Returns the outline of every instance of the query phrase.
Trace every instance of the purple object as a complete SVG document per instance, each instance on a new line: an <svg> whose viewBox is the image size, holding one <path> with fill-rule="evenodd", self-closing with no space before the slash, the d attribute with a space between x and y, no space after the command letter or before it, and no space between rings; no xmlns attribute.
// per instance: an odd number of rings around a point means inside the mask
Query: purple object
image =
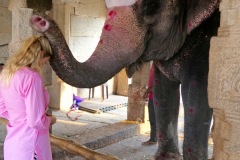
<svg viewBox="0 0 240 160"><path fill-rule="evenodd" d="M85 100L84 99L78 96L75 96L73 93L73 103L76 104L77 104L81 102Z"/></svg>
<svg viewBox="0 0 240 160"><path fill-rule="evenodd" d="M72 109L70 110L79 110L80 108L80 107L79 103L84 101L84 99L78 96L75 96L73 93L73 103L70 108Z"/></svg>

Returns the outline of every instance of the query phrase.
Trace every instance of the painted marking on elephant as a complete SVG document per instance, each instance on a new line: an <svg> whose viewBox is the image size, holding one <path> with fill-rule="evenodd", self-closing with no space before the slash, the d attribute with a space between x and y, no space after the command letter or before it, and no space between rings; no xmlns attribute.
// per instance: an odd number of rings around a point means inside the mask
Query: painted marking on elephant
<svg viewBox="0 0 240 160"><path fill-rule="evenodd" d="M103 44L104 40L103 42L103 39L100 39L98 43L101 44Z"/></svg>
<svg viewBox="0 0 240 160"><path fill-rule="evenodd" d="M189 107L188 112L188 113L193 114L191 113L195 113L195 111L196 111L194 107Z"/></svg>
<svg viewBox="0 0 240 160"><path fill-rule="evenodd" d="M192 23L188 23L187 28L188 26L188 31L191 27L192 29Z"/></svg>
<svg viewBox="0 0 240 160"><path fill-rule="evenodd" d="M159 80L157 79L155 79L155 83L159 83Z"/></svg>
<svg viewBox="0 0 240 160"><path fill-rule="evenodd" d="M117 13L114 11L112 10L108 13L109 19L113 19L116 15Z"/></svg>
<svg viewBox="0 0 240 160"><path fill-rule="evenodd" d="M192 148L188 148L187 153L187 157L188 155L189 160L193 160L192 159L191 157L193 156L191 156L193 151L193 149Z"/></svg>
<svg viewBox="0 0 240 160"><path fill-rule="evenodd" d="M158 102L157 101L153 102L156 104L154 105L158 105Z"/></svg>
<svg viewBox="0 0 240 160"><path fill-rule="evenodd" d="M104 26L104 28L105 30L110 31L111 31L112 28L113 27L107 24Z"/></svg>
<svg viewBox="0 0 240 160"><path fill-rule="evenodd" d="M197 85L197 81L196 80L192 80L191 83L191 84L192 87L196 87Z"/></svg>
<svg viewBox="0 0 240 160"><path fill-rule="evenodd" d="M162 135L161 132L158 136L159 141L162 142L164 141L163 133Z"/></svg>

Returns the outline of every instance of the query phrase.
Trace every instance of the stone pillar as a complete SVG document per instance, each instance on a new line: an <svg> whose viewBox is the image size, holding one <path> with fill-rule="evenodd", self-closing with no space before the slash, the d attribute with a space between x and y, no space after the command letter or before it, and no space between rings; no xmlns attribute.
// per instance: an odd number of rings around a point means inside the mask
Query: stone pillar
<svg viewBox="0 0 240 160"><path fill-rule="evenodd" d="M128 96L128 80L129 80L127 76L126 71L125 69L122 69L119 73L114 76L115 88L116 93L117 95Z"/></svg>
<svg viewBox="0 0 240 160"><path fill-rule="evenodd" d="M1 21L0 28L0 63L6 63L6 59L7 60L9 55L8 54L8 45L11 40L12 28L11 29L12 23L12 15L11 11L8 10L8 0L1 0L0 3L0 23Z"/></svg>
<svg viewBox="0 0 240 160"><path fill-rule="evenodd" d="M240 159L240 142L239 138L240 132L240 0L222 0L220 7L221 15L221 22L217 37L215 37L211 40L210 57L209 85L208 89L209 101L210 106L213 108L214 112L215 125L213 133L214 149L213 158L217 160L235 160Z"/></svg>
<svg viewBox="0 0 240 160"><path fill-rule="evenodd" d="M9 0L9 10L12 11L12 39L9 45L9 55L16 53L22 41L23 40L32 35L33 35L33 30L29 25L29 20L32 14L33 10L28 8L25 7L27 7L26 2L26 0Z"/></svg>
<svg viewBox="0 0 240 160"><path fill-rule="evenodd" d="M128 103L127 120L132 121L136 121L144 123L146 121L145 114L145 106L146 102L145 99L143 99L144 92L146 91L147 87L148 80L150 68L150 63L147 63L142 66L141 70L137 71L133 76L132 79L132 84L129 85L128 90Z"/></svg>

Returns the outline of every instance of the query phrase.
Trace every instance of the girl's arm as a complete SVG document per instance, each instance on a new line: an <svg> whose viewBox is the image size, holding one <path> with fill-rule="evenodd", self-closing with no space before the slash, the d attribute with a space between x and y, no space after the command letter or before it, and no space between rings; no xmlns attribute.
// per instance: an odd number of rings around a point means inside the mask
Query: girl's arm
<svg viewBox="0 0 240 160"><path fill-rule="evenodd" d="M45 107L46 103L45 103L43 87L42 79L39 74L35 73L30 76L29 75L28 81L24 83L25 87L26 87L25 92L25 98L26 114L27 122L29 126L38 130L48 130L51 122L51 118L46 115Z"/></svg>
<svg viewBox="0 0 240 160"><path fill-rule="evenodd" d="M9 114L8 113L6 109L5 102L4 104L3 98L1 92L0 93L0 117L7 119L8 119Z"/></svg>

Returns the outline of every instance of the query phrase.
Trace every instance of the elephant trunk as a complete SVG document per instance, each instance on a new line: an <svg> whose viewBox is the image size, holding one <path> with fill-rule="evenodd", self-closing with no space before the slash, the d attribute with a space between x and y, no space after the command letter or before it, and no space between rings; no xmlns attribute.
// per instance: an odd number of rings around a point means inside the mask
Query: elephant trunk
<svg viewBox="0 0 240 160"><path fill-rule="evenodd" d="M103 28L101 37L96 49L90 58L86 62L82 63L78 62L73 56L67 44L63 35L58 26L54 21L54 20L44 14L37 13L32 16L30 23L34 29L44 34L48 39L51 45L54 54L53 55L50 61L51 66L58 76L65 82L75 87L82 88L88 88L96 86L102 84L111 78L122 69L127 66L135 62L139 58L142 53L144 49L144 36L146 32L146 28L139 26L134 11L132 7L120 7L110 10L109 9L106 21Z"/></svg>

